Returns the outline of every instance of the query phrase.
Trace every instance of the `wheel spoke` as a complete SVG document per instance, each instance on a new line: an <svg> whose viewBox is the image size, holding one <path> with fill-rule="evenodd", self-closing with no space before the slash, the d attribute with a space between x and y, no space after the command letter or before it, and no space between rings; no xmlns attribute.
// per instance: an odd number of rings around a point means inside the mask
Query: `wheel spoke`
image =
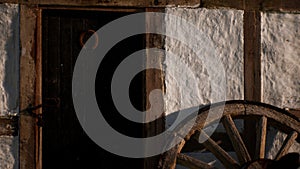
<svg viewBox="0 0 300 169"><path fill-rule="evenodd" d="M275 158L275 160L278 160L287 153L289 149L293 144L298 135L299 134L295 131L292 132L287 136L282 145L280 149Z"/></svg>
<svg viewBox="0 0 300 169"><path fill-rule="evenodd" d="M165 162L161 165L160 169L175 169L176 165L177 154L179 153L181 149L184 145L185 144L185 140L182 140L181 142L171 149L164 154L165 158L164 159Z"/></svg>
<svg viewBox="0 0 300 169"><path fill-rule="evenodd" d="M202 131L201 133L201 135L202 133L206 140L207 139L203 144L210 152L214 154L227 169L237 169L239 168L239 164L223 149L213 140L210 138L209 137L206 133Z"/></svg>
<svg viewBox="0 0 300 169"><path fill-rule="evenodd" d="M181 153L180 153L178 154L177 155L177 162L181 165L187 167L191 169L213 169L215 168L206 163L202 161L186 155Z"/></svg>
<svg viewBox="0 0 300 169"><path fill-rule="evenodd" d="M262 116L259 121L256 128L256 146L255 155L255 159L263 159L265 156L265 147L267 131L267 117L263 116Z"/></svg>
<svg viewBox="0 0 300 169"><path fill-rule="evenodd" d="M243 141L232 119L230 115L227 115L223 117L223 121L222 122L224 126L227 133L228 134L233 146L236 153L241 164L243 164L247 162L251 161L251 158Z"/></svg>
<svg viewBox="0 0 300 169"><path fill-rule="evenodd" d="M192 121L193 126L189 132L180 143L169 150L165 153L160 160L159 165L159 169L175 169L176 163L191 168L213 168L214 165L198 160L185 154L179 154L180 152L198 150L205 147L205 151L210 151L223 165L227 169L240 169L241 166L245 166L248 164L252 164L247 168L263 168L267 163L273 161L265 159L266 153L266 146L268 127L273 127L277 128L282 132L288 134L274 159L279 159L286 154L294 142L298 141L298 137L300 132L299 119L298 119L282 109L263 103L250 102L242 100L236 101L237 100L225 102L225 108L223 102L207 105L199 109L196 121ZM207 121L207 117L212 109L217 110L222 109L223 113L221 121L226 131L227 132L220 130L221 133L214 133L214 135L211 139L203 130L203 127L212 125L218 120L217 116ZM250 129L253 127L253 132L251 135L251 139L242 138L241 133L237 129L234 119L236 118L250 120L256 118L254 125L249 125ZM238 159L233 158L229 152L233 151L233 147ZM178 128L179 129L189 124L182 123ZM197 137L197 136L201 131L202 138ZM222 142L219 146L217 142L220 139ZM196 135L197 142L192 140ZM251 159L258 160L252 163ZM224 135L225 133L227 137L219 137ZM199 142L202 146L198 146ZM206 140L204 143L202 139ZM170 141L166 141L167 144Z"/></svg>

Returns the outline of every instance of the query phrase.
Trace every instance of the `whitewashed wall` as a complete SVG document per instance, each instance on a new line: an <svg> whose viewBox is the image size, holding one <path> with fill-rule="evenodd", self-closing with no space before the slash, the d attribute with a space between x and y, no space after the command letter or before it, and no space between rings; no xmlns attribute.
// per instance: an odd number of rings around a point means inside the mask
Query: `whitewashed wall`
<svg viewBox="0 0 300 169"><path fill-rule="evenodd" d="M220 59L222 65L213 65L218 67L212 67L216 70L222 66L225 71L225 78L226 82L225 87L226 91L224 100L243 99L244 97L244 69L243 50L244 46L243 35L243 11L228 9L211 9L199 8L195 9L187 8L167 8L166 11L167 14L175 15L182 18L193 25L200 31L202 35L209 39L213 46L212 47L218 59ZM165 78L165 85L166 89L165 98L165 105L167 117L166 120L166 127L171 126L176 118L176 112L180 110L216 102L211 98L212 90L210 78L215 78L210 75L207 69L209 65L205 64L203 60L198 60L196 55L191 52L191 49L187 48L184 44L170 38L166 38L165 45L165 50L168 52L173 53L173 55L167 53L164 63L164 68L166 73ZM212 162L216 159L212 154L208 153L200 155L196 153L191 155L206 162ZM196 36L193 32L193 28L190 26L185 26L181 23L176 26L185 27L182 33L188 36ZM170 20L166 20L166 31L179 31L173 26L177 24ZM189 68L191 69L191 73L184 74L186 67L177 66L181 62ZM218 161L214 166L220 167L221 165ZM197 42L189 41L190 44L197 44ZM194 86L195 81L200 83L195 85ZM173 56L176 55L181 59L179 59ZM192 72L195 76L190 76ZM203 40L202 37L197 40ZM205 43L201 45L209 45ZM179 165L177 169L181 169ZM180 88L185 89L180 91ZM179 94L184 91L184 93Z"/></svg>
<svg viewBox="0 0 300 169"><path fill-rule="evenodd" d="M266 13L262 13L262 49L261 53L262 57L263 97L263 102L271 104L280 107L300 108L300 14L286 14Z"/></svg>
<svg viewBox="0 0 300 169"><path fill-rule="evenodd" d="M262 13L261 36L262 44L261 43L262 66L262 78L263 102L279 107L300 108L300 36L299 32L300 26L300 14L294 14ZM225 69L227 83L226 100L237 99L243 99L244 95L243 91L244 87L243 70L243 11L228 9L215 9L167 8L165 12L182 17L188 22L193 24L211 39ZM181 60L176 59L173 55L166 55L164 66L166 72L165 81L166 88L165 103L167 118L167 127L171 125L176 116L172 116L173 112L202 104L207 104L211 102L210 97L211 92L209 84L209 76L203 63L195 60L191 50L181 43L170 38L166 38L166 42L165 47L166 51L179 56ZM268 134L267 147L267 158L274 158L282 143L286 135L278 133L275 129L271 129ZM187 77L182 76L184 69L177 66L179 61L189 65L196 78L189 81ZM191 84L194 79L202 83L198 86L199 93L196 93ZM166 20L167 31L176 31L171 20ZM300 152L299 145L295 144L290 150L290 152ZM183 97L178 94L180 87L187 89ZM203 160L208 162L214 159L208 154ZM177 81L184 81L181 84ZM186 99L181 102L181 99ZM188 30L186 32L193 32Z"/></svg>
<svg viewBox="0 0 300 169"><path fill-rule="evenodd" d="M286 107L293 108L300 108L300 14L296 14L262 13L262 23L261 27L262 31L262 39L261 37L262 44L261 48L262 62L263 99L263 102L282 108ZM269 135L275 135L274 139L269 139L267 145L272 146L272 147L268 155L271 159L280 147L286 135L282 134L276 134L276 130L271 130ZM294 146L289 150L292 152L300 152L300 145Z"/></svg>
<svg viewBox="0 0 300 169"><path fill-rule="evenodd" d="M243 99L244 97L243 88L244 90L243 67L243 11L238 10L220 9L211 9L199 8L195 9L187 8L167 8L165 13L181 17L188 22L194 25L204 35L212 42L213 46L212 48L215 52L225 70L226 79L227 83L225 87L226 91L225 95L227 100L238 99ZM164 68L166 73L165 78L166 92L164 101L165 99L166 114L171 118L172 118L171 113L180 110L200 105L204 105L213 102L210 98L212 91L210 86L211 84L209 78L215 78L210 76L207 70L207 67L212 65L205 65L203 60L197 60L195 55L183 44L170 38L166 38L165 45L165 50L178 56L181 60L180 60L173 56L167 54L164 63ZM195 77L189 77L182 74L186 68L178 66L178 62L181 62L191 69ZM170 20L166 20L166 31L175 31L179 28L174 28L174 21ZM185 29L186 33L193 34L190 36L195 36L191 27L187 26ZM179 90L180 88L184 88L186 92L180 95ZM195 81L200 83L195 88L193 84ZM171 124L173 119L169 119L167 125ZM190 41L189 44L196 44L197 42Z"/></svg>
<svg viewBox="0 0 300 169"><path fill-rule="evenodd" d="M263 102L271 104L280 107L287 107L300 108L300 36L299 31L300 23L300 14L286 14L262 13L262 60ZM227 85L226 86L226 99L244 99L243 58L243 11L228 9L211 9L171 8L167 8L166 13L179 16L191 23L208 37L214 46L214 49L221 61L225 69ZM209 81L209 75L203 62L193 60L193 54L183 45L172 39L166 38L165 50L181 57L195 74L196 80L202 83L197 86L199 93L194 93L194 88L191 87L188 77L183 77L180 73L182 71L175 66L177 61L171 55L167 55L163 64L166 72L165 82L166 86L165 104L167 115L179 110L203 104L207 104L211 102L209 98L211 91ZM11 112L17 112L19 104L19 52L19 9L18 5L8 4L0 4L0 115L3 116L7 115ZM12 137L2 136L0 139L0 169L18 169L18 137ZM275 149L272 149L268 155L271 157L282 142L284 135L278 135L272 140L268 140L268 145L275 145ZM187 94L184 94L185 102L180 103L181 99L177 92L179 87L188 87ZM168 32L173 30L171 20L166 20L166 25ZM185 79L182 86L178 85L177 81ZM295 146L291 151L300 151Z"/></svg>
<svg viewBox="0 0 300 169"><path fill-rule="evenodd" d="M0 116L4 116L13 113L18 112L19 100L19 35L19 6L12 4L0 4ZM0 169L18 169L18 137L0 136Z"/></svg>

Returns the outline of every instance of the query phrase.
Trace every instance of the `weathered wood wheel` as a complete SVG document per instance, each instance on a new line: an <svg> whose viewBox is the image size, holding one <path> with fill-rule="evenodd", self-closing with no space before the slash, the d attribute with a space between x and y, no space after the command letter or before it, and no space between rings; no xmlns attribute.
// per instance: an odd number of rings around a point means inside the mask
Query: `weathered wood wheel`
<svg viewBox="0 0 300 169"><path fill-rule="evenodd" d="M297 117L284 110L267 104L242 101L226 101L222 117L219 123L224 126L226 134L229 138L237 158L236 160L212 138L207 137L207 141L201 144L204 148L215 156L222 164L223 168L232 169L244 168L247 164L250 168L262 168L259 164L255 164L255 160L260 159L266 159L265 155L266 151L266 140L268 128L271 126L279 131L288 134L277 154L273 160L276 160L287 154L289 149L295 141L299 143L300 121ZM187 168L196 169L211 169L216 167L206 162L200 160L182 152L183 149L190 140L197 139L201 131L202 133L203 125L210 109L216 109L220 108L222 104L218 103L216 104L208 105L200 109L194 126L181 142L164 154L160 162L160 168L165 169L174 169L178 164ZM256 121L256 126L252 126L256 136L255 151L254 156L250 156L242 136L234 122L237 118L242 120L249 119ZM214 119L205 123L212 123L218 119Z"/></svg>

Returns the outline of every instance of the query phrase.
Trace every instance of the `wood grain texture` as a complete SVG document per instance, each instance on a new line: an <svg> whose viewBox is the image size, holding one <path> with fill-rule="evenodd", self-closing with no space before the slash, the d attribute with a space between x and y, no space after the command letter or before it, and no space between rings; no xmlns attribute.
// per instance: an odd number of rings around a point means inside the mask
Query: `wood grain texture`
<svg viewBox="0 0 300 169"><path fill-rule="evenodd" d="M259 6L264 10L267 11L296 11L300 11L300 4L298 0L262 0Z"/></svg>
<svg viewBox="0 0 300 169"><path fill-rule="evenodd" d="M201 3L201 7L211 8L218 7L226 7L230 8L243 9L244 7L244 0L202 0Z"/></svg>
<svg viewBox="0 0 300 169"><path fill-rule="evenodd" d="M42 11L40 8L37 12L37 22L36 41L36 68L36 75L35 94L35 105L42 105ZM39 124L35 126L35 135L36 149L35 147L36 167L38 169L42 169L42 128L41 123L43 122L39 119L36 119L36 123L40 123ZM42 114L42 108L38 108L35 113L41 116Z"/></svg>
<svg viewBox="0 0 300 169"><path fill-rule="evenodd" d="M259 119L262 117L264 117L261 123L261 126L264 126L266 121L265 122L264 118L268 118L267 123L271 126L276 128L283 132L288 133L294 132L299 134L300 130L300 125L299 127L300 120L286 111L282 109L266 104L258 102L254 102L241 100L233 100L235 101L230 101L212 104L207 105L203 107L199 110L197 119L193 127L190 131L185 138L186 142L195 137L198 138L197 135L202 129L205 122L208 126L219 119L216 118L212 118L208 121L205 120L210 110L214 110L223 109L223 116L231 116L232 119ZM206 142L202 143L205 148L210 151L222 162L225 167L229 169L236 168L238 169L240 167L239 163L234 160L224 149L219 146L217 142L213 140L206 135ZM163 157L160 162L161 166L168 166L164 169L170 168L173 169L176 164L176 158L174 154L180 152L184 149L185 143L181 143L169 151L165 153ZM287 143L294 139L287 139ZM234 137L238 136L238 134L234 134ZM178 128L185 125L179 125ZM235 125L227 125L231 127ZM262 127L262 130L265 130L264 127ZM292 138L295 137L292 133ZM231 130L235 130L237 129L229 129ZM225 104L223 108L223 104ZM240 147L244 147L243 145Z"/></svg>
<svg viewBox="0 0 300 169"><path fill-rule="evenodd" d="M76 6L89 6L87 7L93 6L110 7L108 6L123 7L155 7L176 6L199 6L200 4L200 0L0 0L0 2L15 3L17 3L29 5L37 5L35 4L44 5L55 5Z"/></svg>
<svg viewBox="0 0 300 169"><path fill-rule="evenodd" d="M224 150L213 140L207 136L203 131L203 136L206 136L207 141L203 143L204 146L217 157L224 166L228 169L237 169L239 168L239 164Z"/></svg>
<svg viewBox="0 0 300 169"><path fill-rule="evenodd" d="M256 1L250 0L0 0L1 3L16 3L28 5L50 5L65 6L98 7L112 7L110 6L119 7L160 7L158 8L165 7L194 7L217 8L230 8L242 10L263 11L286 11L291 12L296 11L300 11L300 3L296 0L254 0Z"/></svg>
<svg viewBox="0 0 300 169"><path fill-rule="evenodd" d="M261 64L260 43L261 39L260 38L260 31L261 33L260 26L261 19L260 16L260 12L256 11L245 11L244 16L244 80L245 80L244 84L245 100L254 101L261 101Z"/></svg>
<svg viewBox="0 0 300 169"><path fill-rule="evenodd" d="M175 169L177 160L177 155L181 150L185 143L185 140L182 140L181 142L168 151L164 153L160 161L160 163L158 167L160 169Z"/></svg>
<svg viewBox="0 0 300 169"><path fill-rule="evenodd" d="M162 64L165 57L165 52L156 52L157 56L153 57L147 50L146 53L146 64L145 62L146 67L156 67L160 69L147 69L145 72L145 96L144 103L146 110L150 110L151 104L149 98L152 91L156 89L161 90L162 94L163 94L165 89L164 82L163 68ZM155 135L159 133L164 131L165 127L165 123L164 104L163 95L160 96L156 98L155 105L156 107L160 107L158 110L162 113L160 117L157 117L157 120L155 120L155 123L149 123L146 125L147 129L145 129L146 135L147 136ZM164 46L164 36L156 34L152 34L146 33L146 49L155 48L163 50ZM164 30L163 23L165 21L155 18L146 16L146 23L145 21L146 32L152 28L159 30ZM145 12L164 12L164 9L148 8ZM147 114L146 118L150 118L151 115Z"/></svg>
<svg viewBox="0 0 300 169"><path fill-rule="evenodd" d="M280 149L275 158L275 160L279 160L282 157L288 153L289 149L293 144L295 140L298 136L298 133L294 131L289 134L288 135L284 141Z"/></svg>
<svg viewBox="0 0 300 169"><path fill-rule="evenodd" d="M259 120L256 127L256 146L255 155L255 159L260 159L265 158L265 151L267 131L267 118L264 116L262 116Z"/></svg>
<svg viewBox="0 0 300 169"><path fill-rule="evenodd" d="M238 9L242 10L255 11L300 11L300 3L296 0L202 0L201 3L201 7L211 8L222 7Z"/></svg>
<svg viewBox="0 0 300 169"><path fill-rule="evenodd" d="M260 31L261 23L260 11L253 11L249 8L255 4L257 1L246 1L244 6L247 6L247 10L244 13L244 94L245 100L260 102L262 98L261 69L261 54L260 50L261 40L261 29ZM256 126L256 122L252 120L248 120L246 119L244 123L244 132L245 144L246 144L250 154L253 158L255 151L254 153L255 147L256 138L255 132L252 132L252 128Z"/></svg>
<svg viewBox="0 0 300 169"><path fill-rule="evenodd" d="M35 94L36 76L35 64L36 54L36 38L35 34L36 30L36 24L37 10L21 4L20 9L20 46L23 50L22 54L20 58L20 110L24 110L30 105L34 105L36 98ZM19 121L20 129L20 140L19 157L20 169L36 169L35 153L36 146L35 129L36 123L36 119L31 116L20 114L20 123Z"/></svg>
<svg viewBox="0 0 300 169"><path fill-rule="evenodd" d="M300 109L284 108L286 109L286 110L300 120Z"/></svg>
<svg viewBox="0 0 300 169"><path fill-rule="evenodd" d="M177 155L177 160L180 165L187 167L191 169L213 169L215 168L202 161L186 155L181 153L180 153L178 154Z"/></svg>
<svg viewBox="0 0 300 169"><path fill-rule="evenodd" d="M246 107L246 115L251 116L256 116L263 115L267 117L268 119L268 125L270 125L277 128L281 131L286 132L284 133L289 133L292 131L300 132L300 124L299 126L300 120L298 119L297 119L293 116L288 114L288 112L278 108L272 108L269 106L261 106L253 104L247 104Z"/></svg>
<svg viewBox="0 0 300 169"><path fill-rule="evenodd" d="M225 115L227 116L224 116L222 121L224 128L225 126L226 131L229 136L230 139L232 143L238 158L241 164L247 163L247 162L251 161L251 158L245 145L230 115Z"/></svg>
<svg viewBox="0 0 300 169"><path fill-rule="evenodd" d="M143 98L145 110L150 110L151 104L149 98L151 92L156 89L161 90L163 94L164 88L164 78L162 70L162 65L165 55L163 52L156 54L158 55L156 58L152 56L146 51L146 64L145 62L146 67L155 65L158 69L147 69L144 74L144 98ZM163 95L161 97L156 97L155 102L153 106L160 107L159 111L162 113L161 116L156 118L157 119L144 125L144 129L143 131L145 137L149 137L157 135L165 131L165 120ZM163 49L164 45L164 38L162 35L154 34L146 34L145 38L146 38L146 49L152 48ZM163 20L151 18L146 15L146 19L145 26L147 32L153 25L155 29L165 29L163 26ZM161 157L159 155L154 157L144 158L144 168L147 169L157 168L159 161ZM164 12L164 9L156 8L147 8L145 12ZM146 149L150 146L145 145L145 151L152 151ZM147 113L146 118L150 118L151 114Z"/></svg>

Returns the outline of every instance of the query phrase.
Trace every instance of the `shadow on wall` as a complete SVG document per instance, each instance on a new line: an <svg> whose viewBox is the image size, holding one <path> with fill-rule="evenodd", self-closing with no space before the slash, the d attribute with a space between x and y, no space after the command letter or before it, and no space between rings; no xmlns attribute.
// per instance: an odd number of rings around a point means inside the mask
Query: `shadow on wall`
<svg viewBox="0 0 300 169"><path fill-rule="evenodd" d="M275 159L285 140L288 135L281 132L281 128L277 129L273 127L271 122L267 127L265 154L266 154L265 159ZM226 131L222 123L216 123L215 126L209 125L203 129L205 132L213 129L215 133L211 136L213 140L218 139L223 149L227 151L233 158L237 160L237 157L234 151L233 147L231 147L232 143L229 139L229 135ZM202 148L197 149L198 142L196 145L195 140L193 140L186 144L188 148L184 150L188 150L190 151L183 152L193 157L201 160L207 163L213 162L216 168L223 168L221 162L217 160L215 156L211 152L206 150ZM296 160L291 160L291 163L285 163L285 160L272 163L272 169L275 169L274 165L279 165L283 166L286 165L291 164L291 166L297 165L297 158L299 158L299 142L297 141L289 148L288 153L292 153L286 157L292 156ZM209 110L210 104L206 105L197 107L193 107L186 109L180 111L184 114L188 114L186 119L182 120L182 123L186 124L192 119L188 117L191 113L199 110L199 114L203 113L208 110ZM175 122L181 112L177 111L166 116L166 128L170 128L171 125ZM245 141L243 136L244 128L244 123L243 118L239 118L237 115L237 119L233 119L235 126L241 134L243 141ZM206 114L202 114L201 119L205 119ZM195 122L193 122L187 126L193 126ZM173 132L178 134L179 129ZM176 125L180 127L184 125ZM264 102L259 104L265 104ZM181 136L185 136L180 133ZM227 111L229 110L227 107ZM226 134L228 137L227 139ZM255 130L252 131L255 132Z"/></svg>
<svg viewBox="0 0 300 169"><path fill-rule="evenodd" d="M19 10L14 11L10 24L12 25L7 25L10 29L11 32L7 32L8 36L5 46L6 56L3 60L4 60L4 77L2 87L3 85L4 95L0 98L3 103L4 112L10 113L14 113L18 112L19 104L19 70L20 42L20 34ZM10 147L10 152L14 159L13 169L19 169L19 136L13 138ZM18 9L18 7L15 8Z"/></svg>
<svg viewBox="0 0 300 169"><path fill-rule="evenodd" d="M19 67L20 45L19 40L20 42L19 33L19 13L15 12L13 17L11 21L11 25L8 27L12 28L11 33L8 34L11 36L9 36L5 45L5 51L7 52L7 56L5 60L5 71L3 85L4 90L6 94L6 100L3 100L6 102L7 106L7 111L12 113L18 111L19 101Z"/></svg>

